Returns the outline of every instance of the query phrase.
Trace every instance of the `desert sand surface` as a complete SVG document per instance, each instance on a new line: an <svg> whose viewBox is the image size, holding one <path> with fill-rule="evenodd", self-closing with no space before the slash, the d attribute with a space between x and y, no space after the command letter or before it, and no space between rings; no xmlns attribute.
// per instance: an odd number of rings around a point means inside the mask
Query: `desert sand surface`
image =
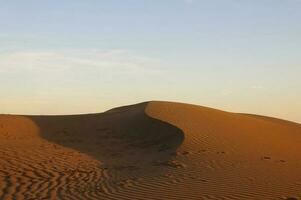
<svg viewBox="0 0 301 200"><path fill-rule="evenodd" d="M171 199L176 200L185 199L235 199L239 200L244 199L299 199L301 195L301 125L296 123L273 118L246 114L231 113L200 106L178 103L152 101L134 105L117 108L98 114L62 116L36 116L0 115L0 200L50 200L127 199Z"/></svg>

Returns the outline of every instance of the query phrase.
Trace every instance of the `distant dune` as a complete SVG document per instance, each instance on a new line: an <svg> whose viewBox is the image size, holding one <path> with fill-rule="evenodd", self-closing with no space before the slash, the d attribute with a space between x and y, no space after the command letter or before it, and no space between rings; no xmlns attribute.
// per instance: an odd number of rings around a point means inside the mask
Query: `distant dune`
<svg viewBox="0 0 301 200"><path fill-rule="evenodd" d="M301 125L296 123L273 118L246 114L231 113L209 108L187 104L166 102L157 102L153 101L113 109L103 113L95 114L64 116L32 116L0 115L0 200L44 200L49 199L53 200L124 199L174 199L218 199L259 199L301 199Z"/></svg>

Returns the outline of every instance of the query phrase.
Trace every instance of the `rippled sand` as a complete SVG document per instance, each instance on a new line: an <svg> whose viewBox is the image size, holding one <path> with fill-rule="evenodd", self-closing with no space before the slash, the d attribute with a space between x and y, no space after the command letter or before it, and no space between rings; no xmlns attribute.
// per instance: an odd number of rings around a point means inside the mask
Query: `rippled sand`
<svg viewBox="0 0 301 200"><path fill-rule="evenodd" d="M148 102L114 109L98 114L66 116L26 116L0 115L0 200L16 199L20 200L65 199L176 199L285 199L301 197L301 125L287 121L266 117L251 115L231 113L199 106L185 104L165 102Z"/></svg>

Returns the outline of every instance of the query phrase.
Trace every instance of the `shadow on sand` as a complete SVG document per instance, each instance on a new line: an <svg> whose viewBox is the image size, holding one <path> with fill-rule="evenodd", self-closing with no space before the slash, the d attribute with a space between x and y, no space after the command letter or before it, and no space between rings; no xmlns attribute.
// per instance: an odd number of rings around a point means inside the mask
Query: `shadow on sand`
<svg viewBox="0 0 301 200"><path fill-rule="evenodd" d="M148 103L142 103L134 105L116 108L100 114L75 115L67 116L25 116L32 120L40 129L40 135L45 139L53 143L66 147L71 148L95 158L109 165L117 165L118 163L127 162L129 165L137 162L140 164L158 161L159 160L168 160L172 154L182 143L184 139L184 133L178 128L167 123L150 117L145 113L145 109Z"/></svg>

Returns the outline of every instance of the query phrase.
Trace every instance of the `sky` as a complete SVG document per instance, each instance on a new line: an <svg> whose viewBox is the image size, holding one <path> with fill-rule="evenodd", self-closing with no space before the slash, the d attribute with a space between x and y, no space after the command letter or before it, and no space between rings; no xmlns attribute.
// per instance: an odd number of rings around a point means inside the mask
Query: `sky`
<svg viewBox="0 0 301 200"><path fill-rule="evenodd" d="M301 123L301 0L122 0L42 0L0 0L0 114L70 114L103 112L113 107L153 100L163 100L189 103L211 107L233 112L252 113L277 117Z"/></svg>

